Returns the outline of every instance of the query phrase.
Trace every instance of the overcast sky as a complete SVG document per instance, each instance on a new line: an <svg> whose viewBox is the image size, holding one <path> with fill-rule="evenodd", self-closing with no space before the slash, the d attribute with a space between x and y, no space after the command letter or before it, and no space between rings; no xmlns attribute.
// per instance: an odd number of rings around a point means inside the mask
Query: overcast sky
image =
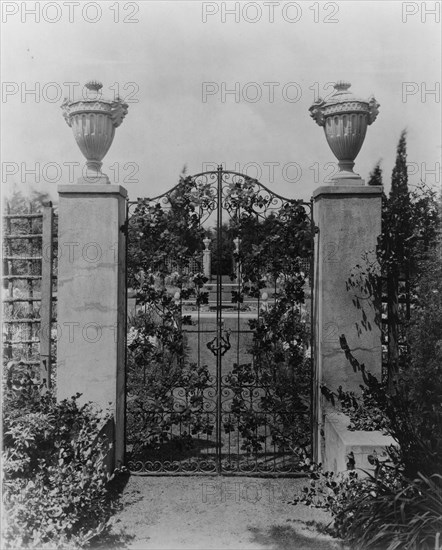
<svg viewBox="0 0 442 550"><path fill-rule="evenodd" d="M112 181L126 187L131 198L156 195L174 186L184 165L190 175L221 163L225 168L245 172L284 196L305 199L332 174L335 160L322 131L309 116L308 109L318 92L324 96L332 91L328 83L343 79L351 82L353 92L364 99L373 93L381 106L378 118L370 128L354 169L365 179L379 158L385 171L385 182L389 184L398 139L402 128L408 128L408 159L411 164L411 181L417 182L422 175L430 185L440 184L441 128L440 77L441 73L440 2L353 1L323 2L239 2L222 2L153 1L149 2L2 2L2 181L8 193L13 187L28 192L31 187L49 192L56 201L58 184L78 179L84 160L59 108L65 95L81 94L83 84L92 78L103 82L103 96L111 98L117 90L129 102L129 113L116 133L113 145L104 160L103 170ZM28 172L36 168L38 181Z"/></svg>

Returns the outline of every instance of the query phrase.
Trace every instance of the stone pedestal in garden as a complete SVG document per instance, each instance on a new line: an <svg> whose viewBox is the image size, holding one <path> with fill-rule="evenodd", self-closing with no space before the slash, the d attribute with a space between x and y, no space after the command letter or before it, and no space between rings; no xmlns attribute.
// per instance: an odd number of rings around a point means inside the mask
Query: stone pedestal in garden
<svg viewBox="0 0 442 550"><path fill-rule="evenodd" d="M206 237L203 241L205 248L203 251L203 271L205 278L206 276L209 281L211 278L211 252L209 248L210 244L210 239Z"/></svg>
<svg viewBox="0 0 442 550"><path fill-rule="evenodd" d="M356 359L375 375L380 376L382 359L380 315L379 304L375 304L373 295L365 284L367 270L376 269L375 251L378 237L381 232L381 201L382 187L364 185L361 179L358 186L338 181L332 186L320 187L314 191L314 221L319 230L315 238L315 351L316 357L315 390L315 436L316 460L321 461L320 444L324 405L320 390L322 383L335 392L340 385L346 391L360 392L359 385L363 383L361 372L356 372L341 347L340 339L343 335Z"/></svg>
<svg viewBox="0 0 442 550"><path fill-rule="evenodd" d="M114 419L114 454L116 467L124 458L125 358L125 317L126 313L125 268L125 236L123 231L126 215L126 190L119 185L83 184L59 185L58 290L58 309L57 313L58 335L57 399L62 400L78 392L82 394L80 403L92 402L102 410L109 409Z"/></svg>

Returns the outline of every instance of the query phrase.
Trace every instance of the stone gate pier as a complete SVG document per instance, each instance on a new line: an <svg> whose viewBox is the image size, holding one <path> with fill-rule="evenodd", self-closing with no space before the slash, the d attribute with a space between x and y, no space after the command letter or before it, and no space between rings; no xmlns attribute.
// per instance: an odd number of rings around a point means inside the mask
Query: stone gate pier
<svg viewBox="0 0 442 550"><path fill-rule="evenodd" d="M120 100L83 99L62 104L65 120L73 131L76 141L87 160L84 175L76 184L59 185L58 332L57 399L64 399L81 392L80 403L92 402L101 411L110 413L110 421L102 427L112 442L112 454L109 458L109 469L124 462L125 369L126 285L126 244L125 231L127 190L118 185L111 185L107 177L101 171L102 160L113 141L115 130L121 123L127 111L127 105ZM101 89L101 83L93 81L86 84L88 98Z"/></svg>
<svg viewBox="0 0 442 550"><path fill-rule="evenodd" d="M59 329L57 379L57 399L70 398L76 391L81 393L80 403L92 402L104 412L108 410L113 418L113 426L106 426L106 434L112 437L115 447L115 464L124 462L125 369L125 318L126 314L125 263L125 237L120 228L124 226L126 211L126 190L118 185L88 184L59 185L59 246L61 251L58 268L58 325Z"/></svg>
<svg viewBox="0 0 442 550"><path fill-rule="evenodd" d="M366 289L364 273L369 269L376 269L376 247L378 237L381 233L382 186L367 186L364 180L353 171L354 161L363 143L367 128L377 117L379 105L373 97L366 100L357 99L349 90L351 84L337 81L334 93L326 102L320 99L310 108L311 115L319 126L323 127L327 141L339 162L339 172L334 176L332 185L322 186L314 190L314 220L319 232L315 236L314 264L315 276L314 316L315 344L314 427L314 459L324 464L326 469L337 471L346 469L347 457L352 451L356 458L356 467L369 467L367 457L375 448L379 450L392 443L392 439L375 432L352 433L347 430L348 418L331 407L321 394L322 384L335 393L340 385L344 390L359 393L363 380L360 372L355 371L341 346L341 336L345 338L355 358L377 377L381 377L382 359L380 304L375 303L375 297Z"/></svg>

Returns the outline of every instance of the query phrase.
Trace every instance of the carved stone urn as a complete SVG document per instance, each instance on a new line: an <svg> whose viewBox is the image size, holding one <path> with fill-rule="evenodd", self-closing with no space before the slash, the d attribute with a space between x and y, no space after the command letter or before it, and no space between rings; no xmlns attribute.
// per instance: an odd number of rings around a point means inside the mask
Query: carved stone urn
<svg viewBox="0 0 442 550"><path fill-rule="evenodd" d="M114 100L101 99L101 93L102 83L95 81L90 81L84 86L88 91L85 98L69 101L66 98L61 106L65 120L72 129L75 139L82 153L86 159L86 174L77 181L84 183L110 183L108 177L101 172L102 161L112 144L116 129L122 122L128 110L128 105L118 97ZM90 100L89 96L96 96Z"/></svg>
<svg viewBox="0 0 442 550"><path fill-rule="evenodd" d="M327 142L338 160L339 172L331 179L335 180L335 185L364 185L363 181L359 175L353 171L354 161L360 150L364 141L368 125L370 125L375 121L378 114L379 105L373 95L365 100L354 96L349 90L351 83L340 81L334 85L335 91L326 101L320 98L309 108L311 116L319 126L323 126Z"/></svg>

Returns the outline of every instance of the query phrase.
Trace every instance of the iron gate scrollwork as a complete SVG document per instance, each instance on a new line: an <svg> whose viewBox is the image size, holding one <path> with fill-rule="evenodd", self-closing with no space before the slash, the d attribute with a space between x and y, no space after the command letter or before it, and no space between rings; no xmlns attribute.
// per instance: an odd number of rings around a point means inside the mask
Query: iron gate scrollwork
<svg viewBox="0 0 442 550"><path fill-rule="evenodd" d="M135 304L129 309L126 428L127 463L131 471L146 474L297 474L301 460L311 452L312 337L311 315L313 277L312 254L313 224L311 203L283 198L248 176L219 168L183 179L166 194L150 199L141 199L128 205L128 286L133 292Z"/></svg>

